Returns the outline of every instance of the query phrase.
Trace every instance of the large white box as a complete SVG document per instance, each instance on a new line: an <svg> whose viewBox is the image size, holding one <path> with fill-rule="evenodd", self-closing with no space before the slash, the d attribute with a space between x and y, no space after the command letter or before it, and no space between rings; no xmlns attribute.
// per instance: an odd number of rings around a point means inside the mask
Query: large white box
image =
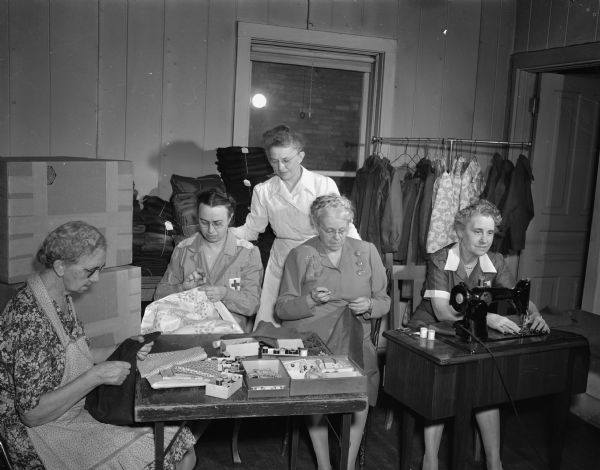
<svg viewBox="0 0 600 470"><path fill-rule="evenodd" d="M141 315L141 268L136 266L120 266L102 270L100 274L100 279L86 292L80 295L73 295L73 301L78 317L83 321L86 333L93 346L106 346L115 345L132 336L140 335Z"/></svg>
<svg viewBox="0 0 600 470"><path fill-rule="evenodd" d="M12 157L0 159L0 281L9 284L25 280L27 276L39 268L35 260L36 253L47 234L59 225L72 220L82 220L96 226L107 238L107 267L127 265L132 262L133 167L131 161L93 159L69 157Z"/></svg>

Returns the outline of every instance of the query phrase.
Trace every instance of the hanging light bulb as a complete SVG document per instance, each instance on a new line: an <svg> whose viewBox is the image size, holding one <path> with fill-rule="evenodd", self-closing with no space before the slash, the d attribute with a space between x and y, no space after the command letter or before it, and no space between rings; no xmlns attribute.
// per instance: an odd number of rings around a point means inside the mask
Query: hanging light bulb
<svg viewBox="0 0 600 470"><path fill-rule="evenodd" d="M265 96L261 93L257 93L252 96L251 102L254 107L259 109L265 107L267 103L267 100Z"/></svg>

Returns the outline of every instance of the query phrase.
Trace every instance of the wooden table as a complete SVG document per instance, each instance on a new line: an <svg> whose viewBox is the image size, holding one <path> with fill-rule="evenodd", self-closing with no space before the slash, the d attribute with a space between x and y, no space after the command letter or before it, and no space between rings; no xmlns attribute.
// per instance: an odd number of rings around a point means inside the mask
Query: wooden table
<svg viewBox="0 0 600 470"><path fill-rule="evenodd" d="M348 457L352 413L366 409L368 405L367 394L316 395L281 398L248 398L246 388L243 387L227 400L206 396L204 387L191 387L168 389L152 389L147 380L141 378L138 374L134 407L134 417L137 422L153 422L155 438L155 465L158 470L163 469L164 423L169 421L253 417L310 415L317 414L342 414L340 469L346 469ZM202 345L210 356L216 354L210 343L219 336L211 335L162 335L155 343L153 352L161 352L188 348ZM296 449L293 442L291 448ZM296 457L292 455L291 461ZM292 438L297 439L297 435Z"/></svg>
<svg viewBox="0 0 600 470"><path fill-rule="evenodd" d="M471 417L474 409L498 405L509 401L493 359L487 351L480 347L472 354L469 346L456 338L438 336L432 341L420 338L412 333L395 330L383 333L388 341L384 383L384 391L401 402L402 426L400 441L400 470L408 470L411 462L411 452L416 414L431 421L454 417L452 445L452 469L457 470L473 467ZM502 376L513 400L517 400L552 394L552 420L550 448L550 468L558 470L560 466L565 428L572 394L585 392L589 362L589 344L583 336L553 329L549 335L490 342L486 343L493 353Z"/></svg>

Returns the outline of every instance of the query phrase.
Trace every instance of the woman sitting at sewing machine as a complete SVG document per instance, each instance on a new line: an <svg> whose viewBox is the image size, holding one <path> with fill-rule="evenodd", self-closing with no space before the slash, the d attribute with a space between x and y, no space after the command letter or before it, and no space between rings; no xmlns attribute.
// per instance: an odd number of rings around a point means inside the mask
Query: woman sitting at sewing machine
<svg viewBox="0 0 600 470"><path fill-rule="evenodd" d="M492 244L495 232L501 221L501 215L496 206L483 199L457 212L454 225L459 241L430 255L424 287L423 300L412 317L409 326L416 327L446 320L454 322L461 317L450 305L450 293L453 287L459 283L464 283L468 289L478 286L511 288L515 287L515 280L501 254L488 252ZM500 459L500 426L498 409L485 409L474 413L481 432L488 470L499 470L503 468ZM430 423L425 426L425 451L422 470L438 470L438 451L443 430L443 423ZM488 313L486 318L488 327L507 334L518 333L521 327L508 318L494 313ZM529 302L528 317L528 326L531 331L547 332L549 329L534 303Z"/></svg>

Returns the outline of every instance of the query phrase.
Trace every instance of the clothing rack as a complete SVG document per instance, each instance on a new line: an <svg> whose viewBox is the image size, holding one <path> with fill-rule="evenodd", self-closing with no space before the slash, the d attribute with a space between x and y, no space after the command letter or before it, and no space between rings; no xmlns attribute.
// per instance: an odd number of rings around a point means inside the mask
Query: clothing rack
<svg viewBox="0 0 600 470"><path fill-rule="evenodd" d="M469 144L489 146L516 147L526 148L530 149L532 145L531 141L524 141L520 142L516 141L502 141L488 140L470 139L447 137L439 137L435 138L427 137L388 137L374 136L371 140L372 144L376 145L389 144L407 144L415 142L419 143L423 142L428 143L438 143L445 147L446 145L450 156L456 144Z"/></svg>

